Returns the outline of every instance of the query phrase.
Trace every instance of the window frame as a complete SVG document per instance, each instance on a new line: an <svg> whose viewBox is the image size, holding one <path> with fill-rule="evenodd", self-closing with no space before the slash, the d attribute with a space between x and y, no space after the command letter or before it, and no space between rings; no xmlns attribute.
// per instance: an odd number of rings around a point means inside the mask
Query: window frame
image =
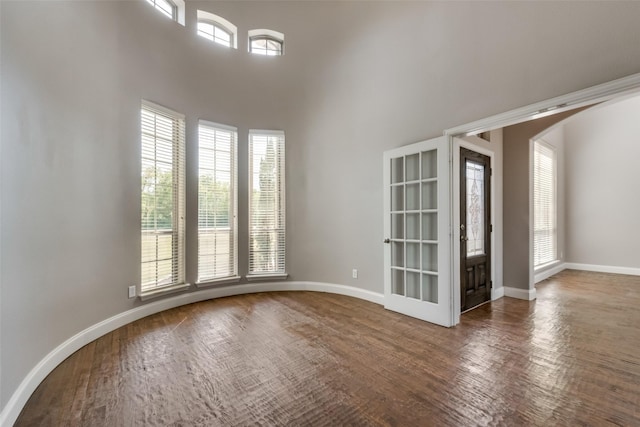
<svg viewBox="0 0 640 427"><path fill-rule="evenodd" d="M284 34L278 32L273 30L263 29L258 29L256 30L250 30L248 34L248 50L250 54L262 56L283 56L285 47L284 46ZM253 42L258 40L264 40L267 42L274 42L278 43L280 47L279 51L271 51L274 52L280 52L272 55L268 53L270 50L266 48L264 49L265 53L258 51L254 51Z"/></svg>
<svg viewBox="0 0 640 427"><path fill-rule="evenodd" d="M218 45L230 48L237 49L237 28L233 23L222 17L206 11L198 9L197 11L196 34L205 39ZM229 46L216 40L215 33L216 28L221 30L230 35L230 42ZM214 30L213 39L201 34L199 27L200 23L212 25Z"/></svg>
<svg viewBox="0 0 640 427"><path fill-rule="evenodd" d="M239 281L238 270L238 177L237 171L238 165L237 128L230 126L204 120L199 120L198 127L198 157L199 161L198 170L198 272L197 286L207 283L215 283L235 281ZM232 265L228 275L203 275L204 266L201 262L203 248L201 247L202 239L201 231L202 217L201 202L201 185L203 150L213 151L215 156L220 150L216 150L217 138L217 132L230 132L229 171L230 190L229 188L230 208L228 214L230 218L229 222L230 242L231 247L229 255L231 259L225 260ZM203 128L215 132L213 146L205 147L203 137ZM214 158L214 170L207 169L215 174L218 173L216 159Z"/></svg>
<svg viewBox="0 0 640 427"><path fill-rule="evenodd" d="M558 155L556 147L541 139L533 141L533 157L532 161L533 181L532 185L533 189L533 264L534 270L542 269L559 261L558 250L558 165ZM544 166L540 164L540 155L551 161L550 171L546 170ZM541 253L540 242L543 238L546 247L551 248ZM544 213L546 220L540 218L542 209ZM545 184L545 190L551 191L544 191L539 187ZM546 176L540 176L543 172ZM544 200L539 199L544 196Z"/></svg>
<svg viewBox="0 0 640 427"><path fill-rule="evenodd" d="M249 256L247 280L282 279L288 277L286 269L286 152L285 135L283 131L263 130L250 129L248 139L248 229L248 236ZM254 208L253 195L255 168L257 160L255 150L256 138L267 138L267 145L272 138L277 146L274 155L277 183L277 201L275 205L275 211L272 212L276 226L259 228L254 224L254 218L257 213ZM266 252L273 252L274 257L271 261L275 267L270 269L256 268L256 256L258 252L254 251L254 240L259 232L276 233L275 251L271 249Z"/></svg>
<svg viewBox="0 0 640 427"><path fill-rule="evenodd" d="M186 176L185 159L186 140L185 133L185 116L167 108L142 99L140 113L140 131L141 155L140 159L141 193L140 205L141 245L140 252L141 256L140 265L141 270L138 288L138 295L144 299L189 287L185 280L185 229L186 189L185 180ZM143 207L145 186L143 181L145 160L150 161L154 164L153 169L157 171L158 139L162 139L158 134L158 117L170 120L172 124L171 147L171 204L171 230L160 230L156 223L150 233L144 226ZM153 234L157 237L171 233L171 269L170 282L162 285L157 276L155 282L143 282L144 264L151 262L156 262L156 276L158 267L157 263L162 260L158 258L160 252L158 240L156 240L155 247L156 256L154 260L145 261L145 248L143 242L145 235ZM153 159L145 156L145 143L145 135L153 137ZM145 127L145 113L153 115L154 124L152 134ZM153 182L154 189L157 183Z"/></svg>

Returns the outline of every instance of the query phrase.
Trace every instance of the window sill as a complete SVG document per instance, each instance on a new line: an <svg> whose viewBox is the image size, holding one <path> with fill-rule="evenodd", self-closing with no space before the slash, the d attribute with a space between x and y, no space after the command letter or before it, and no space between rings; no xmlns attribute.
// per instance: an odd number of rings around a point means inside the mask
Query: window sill
<svg viewBox="0 0 640 427"><path fill-rule="evenodd" d="M205 288L225 284L229 284L238 283L242 277L239 276L232 276L218 279L214 279L196 282L196 287L201 288Z"/></svg>
<svg viewBox="0 0 640 427"><path fill-rule="evenodd" d="M558 259L558 260L551 261L547 263L534 267L534 272L537 272L545 270L560 264L561 262L562 261Z"/></svg>
<svg viewBox="0 0 640 427"><path fill-rule="evenodd" d="M145 301L159 297L169 294L179 292L187 289L191 286L188 282L183 284L163 288L156 290L144 293L139 296L140 300Z"/></svg>
<svg viewBox="0 0 640 427"><path fill-rule="evenodd" d="M279 280L283 280L288 278L288 273L277 273L273 274L250 274L245 276L248 282L256 281Z"/></svg>

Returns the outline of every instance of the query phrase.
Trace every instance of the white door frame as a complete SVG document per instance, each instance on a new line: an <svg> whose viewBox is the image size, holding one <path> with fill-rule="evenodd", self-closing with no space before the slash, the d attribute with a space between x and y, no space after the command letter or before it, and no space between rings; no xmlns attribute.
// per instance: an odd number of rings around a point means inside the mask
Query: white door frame
<svg viewBox="0 0 640 427"><path fill-rule="evenodd" d="M468 142L454 136L452 143L453 150L452 175L452 189L451 193L452 201L452 231L451 235L453 252L452 257L453 270L451 275L454 286L452 290L453 306L453 324L458 324L461 311L460 262L460 230L458 225L460 221L460 148L462 147L487 156L490 158L491 169L494 169L494 163L495 153L491 150L485 148L481 146ZM496 268L496 249L495 232L491 232L491 251L490 255L491 261L491 274L489 280L495 284ZM490 206L490 212L491 224L495 223L495 179L491 175ZM491 293L491 300L494 300L502 296L492 288Z"/></svg>
<svg viewBox="0 0 640 427"><path fill-rule="evenodd" d="M455 142L454 137L462 137L476 134L512 125L604 101L638 92L640 88L640 73L632 75L581 90L528 105L520 108L445 130L444 135L449 137L450 157L452 163L457 158L459 164L459 155L454 155ZM452 326L460 323L460 288L459 265L459 249L459 230L458 233L451 233L452 243L451 255L453 259L450 284L454 307ZM459 204L459 177L458 182L457 197L456 192L454 167L450 167L450 181L452 188L451 194L452 224L457 224L453 216L457 215L459 220L459 210L454 209L454 203ZM535 291L535 282L530 278L529 291ZM497 263L492 253L492 267ZM495 268L491 268L493 278L495 273ZM495 198L492 195L492 209ZM491 251L495 253L495 244ZM494 180L492 180L492 191L494 184ZM471 149L477 150L477 146ZM494 294L492 289L492 300Z"/></svg>

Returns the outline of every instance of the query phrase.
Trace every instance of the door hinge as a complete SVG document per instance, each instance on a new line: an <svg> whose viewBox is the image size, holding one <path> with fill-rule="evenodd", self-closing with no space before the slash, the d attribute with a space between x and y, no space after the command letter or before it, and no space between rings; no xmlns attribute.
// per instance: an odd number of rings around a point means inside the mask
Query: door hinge
<svg viewBox="0 0 640 427"><path fill-rule="evenodd" d="M490 232L493 232L493 224L490 224L489 229Z"/></svg>
<svg viewBox="0 0 640 427"><path fill-rule="evenodd" d="M490 176L492 176L492 168L490 168Z"/></svg>
<svg viewBox="0 0 640 427"><path fill-rule="evenodd" d="M490 281L490 289L494 288L493 287L493 281Z"/></svg>

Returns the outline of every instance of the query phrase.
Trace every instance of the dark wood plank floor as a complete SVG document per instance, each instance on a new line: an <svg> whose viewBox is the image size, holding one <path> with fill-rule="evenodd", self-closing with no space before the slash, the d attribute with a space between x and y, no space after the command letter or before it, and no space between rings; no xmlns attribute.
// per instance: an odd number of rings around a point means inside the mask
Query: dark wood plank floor
<svg viewBox="0 0 640 427"><path fill-rule="evenodd" d="M343 296L307 292L258 294L213 300L173 309L129 324L82 348L53 371L33 394L17 422L17 426L198 426L285 425L289 426L390 425L418 426L559 425L640 425L640 277L567 271L539 284L537 302L504 298L465 314L457 328L446 329L384 310L375 304Z"/></svg>

